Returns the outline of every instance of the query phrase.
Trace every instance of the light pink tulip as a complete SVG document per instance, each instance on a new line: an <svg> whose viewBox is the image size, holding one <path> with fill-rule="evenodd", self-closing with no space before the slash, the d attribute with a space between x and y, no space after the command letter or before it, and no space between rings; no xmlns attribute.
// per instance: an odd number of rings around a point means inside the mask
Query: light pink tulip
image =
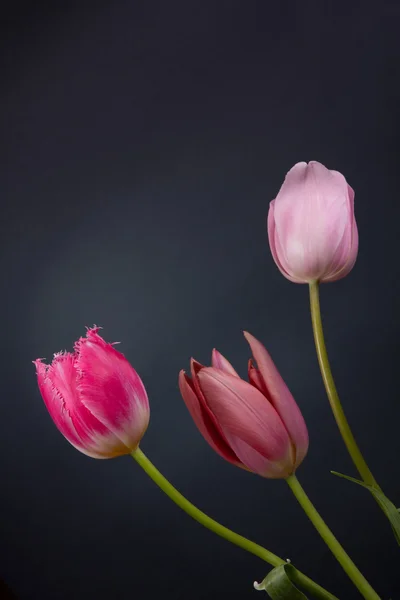
<svg viewBox="0 0 400 600"><path fill-rule="evenodd" d="M316 161L297 163L287 174L284 182L275 200L271 201L268 216L268 234L271 251L276 264L285 277L296 283L308 283L314 281L324 282L335 281L344 277L350 272L356 261L358 250L358 232L354 212L354 192L341 173L328 169Z"/></svg>
<svg viewBox="0 0 400 600"><path fill-rule="evenodd" d="M191 378L182 370L179 375L179 386L184 401L195 423L203 436L215 451L232 464L241 467L268 478L285 478L294 473L306 455L308 448L308 435L306 426L300 410L264 346L251 335L245 332L245 336L250 346L257 366L250 359L248 369L249 382L242 380L232 366L215 348L212 353L212 367L206 367L191 359Z"/></svg>
<svg viewBox="0 0 400 600"><path fill-rule="evenodd" d="M55 354L51 365L44 364L41 359L34 360L40 391L47 408L54 422L60 431L73 446L83 453L94 458L111 458L129 453L137 447L148 426L150 412L146 391L139 376L124 356L98 334L99 327L87 329L86 338L81 338L75 343L74 353L62 352Z"/></svg>

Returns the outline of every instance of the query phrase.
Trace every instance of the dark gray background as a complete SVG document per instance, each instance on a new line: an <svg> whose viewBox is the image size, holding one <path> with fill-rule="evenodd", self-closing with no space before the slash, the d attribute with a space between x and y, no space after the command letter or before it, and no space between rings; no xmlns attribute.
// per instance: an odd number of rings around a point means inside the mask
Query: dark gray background
<svg viewBox="0 0 400 600"><path fill-rule="evenodd" d="M1 238L2 313L0 435L0 574L21 600L168 598L257 598L251 582L264 578L269 566L199 526L172 504L129 457L98 462L75 451L55 429L38 392L32 360L72 346L87 325L102 325L105 339L122 342L120 348L140 373L151 399L152 418L141 448L189 499L218 520L285 557L346 600L360 597L310 525L284 482L264 480L228 465L208 447L192 422L177 389L177 371L188 366L190 355L207 364L214 345L245 375L249 351L240 331L246 328L266 344L304 413L311 437L310 453L297 474L329 524L383 598L399 596L398 565L400 551L383 516L367 491L329 474L330 468L356 475L341 442L320 381L309 320L307 287L289 283L280 275L269 253L265 223L269 201L275 196L289 167L301 160L317 160L344 173L356 192L356 213L360 234L360 256L349 278L322 288L322 306L332 364L347 415L371 468L388 495L399 504L398 300L400 41L400 10L397 1L182 1L116 1L100 3L11 4L2 18L1 53Z"/></svg>

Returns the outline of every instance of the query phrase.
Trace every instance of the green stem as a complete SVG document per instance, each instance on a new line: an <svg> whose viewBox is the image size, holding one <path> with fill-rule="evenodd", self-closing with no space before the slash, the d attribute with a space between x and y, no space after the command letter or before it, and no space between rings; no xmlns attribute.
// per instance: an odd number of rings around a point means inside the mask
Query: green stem
<svg viewBox="0 0 400 600"><path fill-rule="evenodd" d="M365 483L377 489L380 489L359 448L353 435L340 401L331 370L325 343L320 309L319 294L319 286L318 281L310 282L310 305L313 331L318 360L322 376L326 391L335 419L344 442L351 457L360 475Z"/></svg>
<svg viewBox="0 0 400 600"><path fill-rule="evenodd" d="M380 598L353 562L324 521L306 494L296 476L292 475L286 480L294 495L312 523L347 574L357 588L366 600L380 600Z"/></svg>
<svg viewBox="0 0 400 600"><path fill-rule="evenodd" d="M238 534L227 528L211 518L186 499L157 469L138 447L131 455L157 485L183 510L190 516L204 526L220 536L247 551L257 556L266 562L275 567L286 563L286 561L259 545ZM338 598L331 594L308 577L296 569L296 583L318 600L338 600Z"/></svg>

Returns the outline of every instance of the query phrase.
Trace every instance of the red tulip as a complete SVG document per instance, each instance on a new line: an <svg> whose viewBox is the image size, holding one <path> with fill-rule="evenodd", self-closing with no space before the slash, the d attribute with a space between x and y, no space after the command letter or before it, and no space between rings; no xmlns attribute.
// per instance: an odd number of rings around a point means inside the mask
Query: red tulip
<svg viewBox="0 0 400 600"><path fill-rule="evenodd" d="M285 478L294 473L306 455L308 448L308 432L299 408L264 346L248 333L244 333L258 366L250 359L248 367L249 382L241 379L232 366L215 348L212 353L212 367L206 367L191 359L191 378L182 370L179 376L179 386L184 401L192 417L203 436L215 451L232 464L241 467L268 478Z"/></svg>

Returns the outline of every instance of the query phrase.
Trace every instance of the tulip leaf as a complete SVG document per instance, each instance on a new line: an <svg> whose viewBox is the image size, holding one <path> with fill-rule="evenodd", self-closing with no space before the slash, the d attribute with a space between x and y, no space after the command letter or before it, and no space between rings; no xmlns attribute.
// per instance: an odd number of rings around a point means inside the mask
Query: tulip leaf
<svg viewBox="0 0 400 600"><path fill-rule="evenodd" d="M306 596L292 583L292 578L296 570L290 563L286 564L283 564L273 569L260 584L255 582L254 585L255 589L259 591L265 590L272 600L308 600Z"/></svg>
<svg viewBox="0 0 400 600"><path fill-rule="evenodd" d="M369 490L376 500L390 522L394 534L397 542L400 546L400 511L384 494L381 490L367 484L357 479L332 470L331 473L355 483Z"/></svg>

